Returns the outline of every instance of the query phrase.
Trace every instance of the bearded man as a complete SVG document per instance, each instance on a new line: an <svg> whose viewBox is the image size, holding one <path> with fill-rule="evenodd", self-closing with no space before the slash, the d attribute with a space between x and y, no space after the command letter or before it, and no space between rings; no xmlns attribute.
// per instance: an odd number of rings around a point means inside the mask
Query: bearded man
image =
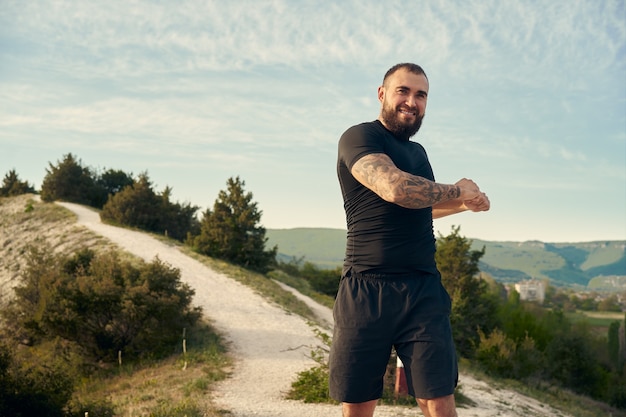
<svg viewBox="0 0 626 417"><path fill-rule="evenodd" d="M415 397L425 417L456 417L456 411L453 393L458 381L457 359L449 319L451 300L443 286L435 262L435 239L433 229L433 219L469 210L476 212L490 210L489 199L472 180L463 178L454 184L436 183L424 147L409 139L418 132L424 118L429 90L428 78L420 65L404 62L388 69L377 92L381 108L378 119L351 127L339 138L337 171L344 202L347 225L346 253L339 289L333 311L335 324L330 357L330 395L341 403L344 417L372 417L377 401L383 393L383 376L393 347L404 365L409 393Z"/></svg>

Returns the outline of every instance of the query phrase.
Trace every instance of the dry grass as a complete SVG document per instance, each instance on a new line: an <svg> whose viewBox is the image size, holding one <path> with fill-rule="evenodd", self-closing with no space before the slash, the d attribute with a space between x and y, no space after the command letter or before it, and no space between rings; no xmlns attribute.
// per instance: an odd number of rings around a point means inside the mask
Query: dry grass
<svg viewBox="0 0 626 417"><path fill-rule="evenodd" d="M212 337L187 355L186 360L181 353L167 359L149 364L124 365L118 368L105 371L100 375L84 380L74 396L77 400L84 403L93 400L107 399L114 407L118 417L141 417L165 415L174 417L179 412L188 417L200 416L207 417L222 417L228 415L226 411L217 409L212 402L211 390L214 383L227 377L230 367L230 359L226 356L218 339Z"/></svg>
<svg viewBox="0 0 626 417"><path fill-rule="evenodd" d="M0 198L0 306L5 304L13 288L18 284L21 272L25 265L24 255L30 245L46 245L58 253L67 254L72 253L81 248L88 247L97 250L104 250L115 249L115 245L85 228L76 225L76 216L68 210L51 203L41 203L35 195L29 194L8 198Z"/></svg>

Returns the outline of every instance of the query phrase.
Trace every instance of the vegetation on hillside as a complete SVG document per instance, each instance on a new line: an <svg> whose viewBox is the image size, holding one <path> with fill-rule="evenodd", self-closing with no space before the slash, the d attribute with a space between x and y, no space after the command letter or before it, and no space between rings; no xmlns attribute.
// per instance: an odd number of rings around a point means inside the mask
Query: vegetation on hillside
<svg viewBox="0 0 626 417"><path fill-rule="evenodd" d="M220 191L212 209L207 209L200 220L195 216L199 208L188 203L182 204L170 200L172 190L169 186L159 193L155 191L146 171L136 178L120 170L108 169L101 173L85 165L74 154L68 153L57 164L49 163L40 192L42 201L50 202L60 200L102 208L101 219L107 222L165 235L186 243L199 253L225 260L258 272L267 272L276 264L277 247L266 249L267 241L265 228L260 225L262 212L254 201L252 193L244 191L245 182L238 177L227 179L227 190ZM28 184L20 181L13 169L6 176L0 195L16 195L34 191Z"/></svg>
<svg viewBox="0 0 626 417"><path fill-rule="evenodd" d="M215 202L212 210L208 209L204 212L200 225L199 233L189 235L187 242L193 249L202 254L231 262L259 272L267 272L275 265L277 247L265 251L266 240L265 233L265 228L260 225L262 212L258 208L257 203L252 200L253 194L244 190L245 182L237 177L227 180L227 190L219 192L218 198Z"/></svg>
<svg viewBox="0 0 626 417"><path fill-rule="evenodd" d="M624 344L619 342L619 329L625 326L625 320L615 321L600 334L590 328L586 321L571 322L561 309L547 309L536 304L522 301L514 290L508 295L503 286L481 272L478 266L485 249L473 250L471 241L462 236L458 227L446 236L440 235L437 240L437 263L442 275L442 280L452 299L451 319L454 337L459 354L489 376L519 380L530 387L542 390L560 387L604 402L621 409L626 409L626 376L624 362L626 355ZM328 385L320 387L314 384L327 384L327 378L319 375L327 371L327 364L320 360L325 357L318 351L315 357L319 363L314 369L301 373L292 388L291 397L311 400L312 393L324 392ZM326 395L317 397L317 401L328 401ZM328 280L336 284L336 276Z"/></svg>
<svg viewBox="0 0 626 417"><path fill-rule="evenodd" d="M34 249L30 251L23 282L16 290L16 302L4 311L5 345L0 348L0 388L8 391L0 407L8 407L10 397L19 403L38 404L28 400L31 391L14 382L17 378L28 382L26 386L49 396L50 409L68 416L68 397L64 381L101 361L110 363L122 352L128 360L163 357L175 343L181 328L192 327L200 315L188 306L193 291L181 285L175 270L157 260L150 264L137 265L121 261L113 253L97 254L87 250L75 252L71 257L53 254L52 250ZM626 379L624 363L623 320L614 321L600 334L584 321L571 321L567 315L566 300L559 300L560 294L547 292L550 309L521 301L515 291L508 292L482 269L483 259L490 252L486 244L478 251L474 243L461 236L459 228L453 228L452 234L437 238L437 260L444 284L452 297L452 321L459 353L491 376L516 379L534 387L561 386L626 410ZM271 276L300 276L312 291L334 297L341 269L323 269L302 259L276 262L277 246L267 251L266 230L259 225L262 213L239 177L228 179L226 192L221 190L212 210L207 210L199 222L195 217L196 207L170 202L171 188L156 194L146 173L135 179L120 171L111 170L99 175L69 154L55 165L50 164L41 192L44 202L59 199L103 207L102 217L109 221L167 235L184 242L197 253L222 259ZM585 251L570 245L546 245L536 242L520 258L521 264L532 263L532 270L558 281L567 273L582 283L590 272L581 273L584 264L591 271L599 271L597 251L591 261ZM31 190L13 171L7 174L2 190ZM305 381L304 386L323 381L324 363L314 373L316 381ZM617 249L611 267L621 267L625 257ZM610 300L601 305L607 312L615 308L615 303ZM50 377L62 385L51 387L44 383ZM26 344L30 348L23 351L14 349L17 344ZM549 253L533 258L529 252ZM106 410L107 404L91 404ZM60 362L51 361L51 352L57 358Z"/></svg>
<svg viewBox="0 0 626 417"><path fill-rule="evenodd" d="M76 158L73 154L69 153L55 164L49 163L41 188L41 200L48 202L60 200L101 208L110 196L115 194L132 183L132 175L119 170L110 169L100 173L93 169L83 165L81 160Z"/></svg>
<svg viewBox="0 0 626 417"><path fill-rule="evenodd" d="M147 173L142 173L131 184L124 187L118 192L110 195L103 207L100 216L103 221L135 228L168 236L180 241L184 240L188 234L198 230L198 222L195 217L198 207L188 203L182 204L170 201L171 188L167 187L160 193L155 192Z"/></svg>
<svg viewBox="0 0 626 417"><path fill-rule="evenodd" d="M55 254L49 247L32 247L26 255L27 263L21 284L15 288L15 296L2 312L1 330L3 345L0 354L0 415L68 415L73 389L80 375L89 375L103 365L123 361L133 363L143 360L167 357L177 350L183 330L196 328L202 312L191 306L193 290L181 282L178 270L156 259L150 263L123 261L113 252L97 253L86 248L69 257Z"/></svg>
<svg viewBox="0 0 626 417"><path fill-rule="evenodd" d="M16 171L13 169L6 173L1 186L0 187L0 197L10 197L28 193L34 193L35 191L32 185L25 181L20 180L18 175Z"/></svg>

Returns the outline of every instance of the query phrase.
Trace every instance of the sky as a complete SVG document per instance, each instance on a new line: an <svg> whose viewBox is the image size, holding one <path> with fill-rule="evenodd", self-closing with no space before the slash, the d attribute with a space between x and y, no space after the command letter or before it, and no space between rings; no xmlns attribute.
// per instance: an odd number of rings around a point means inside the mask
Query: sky
<svg viewBox="0 0 626 417"><path fill-rule="evenodd" d="M436 0L405 2L371 0L319 1L274 0L200 1L83 0L0 0L0 176L15 168L20 178L39 188L48 168L70 152L93 170L118 169L136 175L146 171L158 193L168 186L173 189L171 200L199 206L199 213L212 206L229 178L240 177L262 213L261 225L270 229L305 227L345 228L345 213L336 175L337 140L349 126L378 118L377 90L387 69L398 62L416 62L425 69L431 85L424 124L414 139L426 148L438 182L453 183L463 177L473 179L491 199L491 210L484 213L463 213L435 221L435 232L447 235L455 225L467 238L501 241L581 242L603 240L626 240L626 11L625 0Z"/></svg>

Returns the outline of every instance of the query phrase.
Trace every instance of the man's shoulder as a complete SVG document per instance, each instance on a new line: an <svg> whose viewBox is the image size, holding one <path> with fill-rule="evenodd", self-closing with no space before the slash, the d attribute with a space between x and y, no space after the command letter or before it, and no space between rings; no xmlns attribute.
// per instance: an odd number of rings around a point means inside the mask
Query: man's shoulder
<svg viewBox="0 0 626 417"><path fill-rule="evenodd" d="M369 121L360 123L352 126L346 130L346 132L353 131L381 131L382 127L382 125L376 120L372 121Z"/></svg>
<svg viewBox="0 0 626 417"><path fill-rule="evenodd" d="M369 139L383 137L386 131L379 122L375 120L376 121L365 122L354 125L350 127L342 134L341 138L343 139L347 137L354 138L371 138Z"/></svg>

